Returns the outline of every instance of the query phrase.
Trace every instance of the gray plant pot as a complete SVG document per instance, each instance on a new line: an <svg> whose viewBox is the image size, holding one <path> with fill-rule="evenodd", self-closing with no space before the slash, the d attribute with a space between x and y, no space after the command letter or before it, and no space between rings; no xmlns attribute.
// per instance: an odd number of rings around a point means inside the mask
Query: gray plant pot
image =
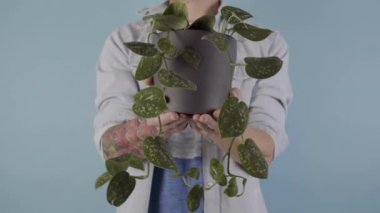
<svg viewBox="0 0 380 213"><path fill-rule="evenodd" d="M209 113L221 107L228 96L231 88L234 67L230 65L230 61L227 52L223 53L218 50L210 41L200 39L209 32L201 30L181 30L179 31L170 32L170 39L172 44L176 46L177 50L187 47L191 47L198 51L202 58L199 69L195 70L184 61L181 56L171 60L167 60L169 69L184 78L190 80L196 84L198 88L197 91L193 91L180 88L165 88L165 93L168 104L169 110L180 113L191 114L198 114ZM233 63L236 59L236 41L233 37L225 35L229 41L229 47L228 51ZM155 76L155 86L162 88ZM161 33L159 37L167 36L167 33Z"/></svg>

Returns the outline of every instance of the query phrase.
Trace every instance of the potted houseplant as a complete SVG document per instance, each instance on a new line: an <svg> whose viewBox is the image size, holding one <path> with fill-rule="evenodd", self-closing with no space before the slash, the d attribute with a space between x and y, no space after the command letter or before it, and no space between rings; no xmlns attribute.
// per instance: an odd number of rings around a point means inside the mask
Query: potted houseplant
<svg viewBox="0 0 380 213"><path fill-rule="evenodd" d="M281 69L282 61L276 57L257 58L253 57L246 57L243 62L236 63L236 42L232 36L234 32L254 42L263 40L270 34L271 30L258 28L244 22L253 16L246 11L230 6L223 7L221 11L223 22L222 29L218 32L214 31L215 17L210 15L202 16L190 25L187 19L187 9L185 3L176 2L169 5L163 14L158 14L144 18L151 20L151 31L147 38L147 42L128 42L124 45L133 52L142 56L135 75L138 80L154 77L156 85L139 91L135 96L133 111L138 116L146 118L156 117L160 122L160 114L169 109L176 112L193 114L198 113L206 113L221 107L221 111L218 121L220 133L223 138L231 138L230 149L221 160L215 158L210 161L210 171L215 183L225 187L224 193L230 197L243 196L247 178L231 173L229 166L231 148L235 138L241 137L247 126L249 109L245 103L240 101L235 97L228 97L228 93L231 87L232 76L235 66L244 66L247 74L252 78L261 79L272 77ZM147 167L151 164L164 169L172 170L175 176L182 179L184 183L191 188L188 197L188 209L194 211L198 208L205 191L211 188L189 184L188 178L199 178L199 168L192 168L185 174L180 174L175 163L166 146L161 130L156 136L146 138L143 143L143 148L145 159L141 159L131 153L105 162L107 171L96 180L95 187L99 188L108 182L107 197L108 202L115 206L119 206L126 201L134 189L136 182L149 176L149 169L144 167L143 161L147 160ZM247 138L237 147L242 168L251 176L259 178L266 178L268 174L268 165L262 154L252 139ZM145 176L134 176L126 171L129 166L135 168L148 171ZM222 76L221 84L214 83L214 75ZM242 189L238 188L237 181L242 181ZM199 100L197 106L187 104ZM198 79L205 76L212 77L208 80ZM223 161L227 161L227 168L223 166ZM188 97L190 102L183 99Z"/></svg>

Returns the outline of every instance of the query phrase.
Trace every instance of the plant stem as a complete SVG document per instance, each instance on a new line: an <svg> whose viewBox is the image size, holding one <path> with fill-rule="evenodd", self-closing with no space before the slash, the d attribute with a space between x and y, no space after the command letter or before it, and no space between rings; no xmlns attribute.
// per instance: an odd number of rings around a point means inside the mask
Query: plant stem
<svg viewBox="0 0 380 213"><path fill-rule="evenodd" d="M225 34L223 33L225 33L228 22L227 20L223 20L222 28L220 32L221 33Z"/></svg>
<svg viewBox="0 0 380 213"><path fill-rule="evenodd" d="M234 142L236 138L235 136L230 143L230 144L227 154L227 171L228 175L232 175L230 172L230 166L231 150Z"/></svg>
<svg viewBox="0 0 380 213"><path fill-rule="evenodd" d="M162 133L162 124L161 119L159 114L158 118L159 124L159 135L163 134Z"/></svg>
<svg viewBox="0 0 380 213"><path fill-rule="evenodd" d="M169 70L168 65L166 59L166 57L164 55L163 58L164 64L167 70Z"/></svg>
<svg viewBox="0 0 380 213"><path fill-rule="evenodd" d="M211 186L203 188L207 191L208 190L209 190L214 187L217 183L215 181Z"/></svg>
<svg viewBox="0 0 380 213"><path fill-rule="evenodd" d="M136 179L142 179L140 180L148 178L150 173L150 163L151 162L147 161L147 172L145 176L130 176Z"/></svg>
<svg viewBox="0 0 380 213"><path fill-rule="evenodd" d="M183 182L187 187L191 188L192 186L188 181L186 177L184 176L181 177Z"/></svg>
<svg viewBox="0 0 380 213"><path fill-rule="evenodd" d="M230 63L231 66L245 66L248 64L242 63Z"/></svg>

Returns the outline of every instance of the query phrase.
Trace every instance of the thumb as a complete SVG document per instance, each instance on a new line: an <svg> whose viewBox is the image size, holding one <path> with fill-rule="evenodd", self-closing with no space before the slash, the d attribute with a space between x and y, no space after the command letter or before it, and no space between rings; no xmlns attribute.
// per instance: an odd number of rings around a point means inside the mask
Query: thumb
<svg viewBox="0 0 380 213"><path fill-rule="evenodd" d="M239 98L241 93L240 89L236 88L232 88L230 91L230 96L234 97Z"/></svg>
<svg viewBox="0 0 380 213"><path fill-rule="evenodd" d="M144 79L144 83L149 86L153 86L154 84L154 80L151 76L150 78Z"/></svg>

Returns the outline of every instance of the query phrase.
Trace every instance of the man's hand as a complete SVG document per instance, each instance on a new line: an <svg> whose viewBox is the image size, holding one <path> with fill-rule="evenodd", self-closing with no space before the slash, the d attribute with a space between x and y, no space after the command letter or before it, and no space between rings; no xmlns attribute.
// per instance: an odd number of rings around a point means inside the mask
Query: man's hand
<svg viewBox="0 0 380 213"><path fill-rule="evenodd" d="M166 138L175 132L179 132L186 128L188 124L189 118L185 115L172 112L166 112L160 115L161 125L160 129L160 122L158 118L151 118L147 119L141 118L136 118L125 123L114 126L107 130L101 139L105 160L119 157L126 154L133 153L139 157L143 157L142 143L147 137L154 136L159 134ZM153 85L153 79L149 78L144 81L147 85Z"/></svg>
<svg viewBox="0 0 380 213"><path fill-rule="evenodd" d="M216 109L212 114L212 116L208 114L197 114L193 115L193 118L192 127L201 134L204 135L209 138L215 143L217 144L221 142L222 138L220 133L218 124L218 120L220 113L220 109ZM237 99L240 95L240 90L236 88L232 88L230 92L231 96L237 97Z"/></svg>
<svg viewBox="0 0 380 213"><path fill-rule="evenodd" d="M218 121L220 110L219 108L212 113L212 116L208 114L204 114L200 115L199 114L193 115L193 119L191 123L192 128L210 139L220 148L226 153L228 151L232 138L222 138L219 130ZM248 127L243 134L243 138L250 138L254 140L256 144L262 152L268 163L269 163L273 160L274 152L274 142L271 136L262 130L252 127ZM237 146L243 142L240 137L236 138L231 150L231 157L235 162L240 163L239 155L237 150ZM238 98L240 95L240 89L233 88L230 93L233 96Z"/></svg>

